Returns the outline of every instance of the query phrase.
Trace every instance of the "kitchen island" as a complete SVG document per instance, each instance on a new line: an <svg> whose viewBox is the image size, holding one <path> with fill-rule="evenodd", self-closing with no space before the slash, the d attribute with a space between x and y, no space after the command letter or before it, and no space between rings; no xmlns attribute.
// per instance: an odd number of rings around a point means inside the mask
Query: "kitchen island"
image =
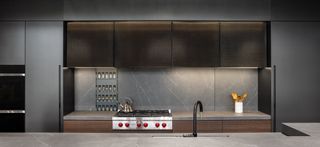
<svg viewBox="0 0 320 147"><path fill-rule="evenodd" d="M284 125L309 135L310 136L287 136L280 133L199 133L197 138L189 137L182 137L182 134L174 133L163 134L139 133L0 133L0 147L11 147L16 146L32 147L36 146L45 147L51 146L58 147L89 147L104 146L125 147L129 146L142 147L149 147L154 146L158 147L162 146L171 147L209 147L215 146L219 147L223 146L230 147L304 147L320 147L320 123L285 123Z"/></svg>

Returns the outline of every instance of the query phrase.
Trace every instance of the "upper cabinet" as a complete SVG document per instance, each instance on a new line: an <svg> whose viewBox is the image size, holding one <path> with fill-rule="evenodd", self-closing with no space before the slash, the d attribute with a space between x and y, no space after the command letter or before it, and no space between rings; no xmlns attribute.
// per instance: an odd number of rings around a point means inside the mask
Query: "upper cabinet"
<svg viewBox="0 0 320 147"><path fill-rule="evenodd" d="M171 21L131 21L129 22L115 22L115 63L116 67L132 67L149 66L164 67L171 66L172 63L171 58Z"/></svg>
<svg viewBox="0 0 320 147"><path fill-rule="evenodd" d="M20 22L16 21L18 22L0 22L0 65L24 65L25 63L25 22Z"/></svg>
<svg viewBox="0 0 320 147"><path fill-rule="evenodd" d="M172 54L173 66L197 67L213 67L218 65L219 61L219 22L173 22L172 30L173 34L172 47Z"/></svg>
<svg viewBox="0 0 320 147"><path fill-rule="evenodd" d="M113 45L114 39L114 22L71 22L67 24L67 56L66 63L68 67L98 67L113 66L113 57L114 51L113 53L114 43Z"/></svg>
<svg viewBox="0 0 320 147"><path fill-rule="evenodd" d="M267 50L266 23L262 22L222 22L220 25L220 29L221 33L220 38L220 44L221 66L224 67L263 67L267 66Z"/></svg>

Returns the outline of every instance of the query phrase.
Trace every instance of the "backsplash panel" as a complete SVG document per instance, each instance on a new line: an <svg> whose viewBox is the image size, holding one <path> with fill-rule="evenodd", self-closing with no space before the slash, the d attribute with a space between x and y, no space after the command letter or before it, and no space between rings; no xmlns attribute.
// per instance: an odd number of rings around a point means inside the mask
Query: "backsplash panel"
<svg viewBox="0 0 320 147"><path fill-rule="evenodd" d="M231 92L235 91L241 94L246 91L248 94L248 98L244 103L244 111L258 111L258 69L243 69L221 68L128 68L122 69L121 67L118 71L118 95L120 102L122 98L129 97L133 99L135 109L171 109L174 111L192 111L195 100L200 100L203 102L205 111L233 111L234 109L233 102L230 96ZM75 69L75 110L89 110L94 111L95 107L95 69Z"/></svg>
<svg viewBox="0 0 320 147"><path fill-rule="evenodd" d="M233 111L234 109L234 103L231 97L231 92L237 92L241 96L244 92L248 92L248 96L244 102L244 111L257 111L258 109L258 73L257 69L229 69L217 68L219 69L215 69L215 95L214 100L215 98L215 111Z"/></svg>
<svg viewBox="0 0 320 147"><path fill-rule="evenodd" d="M196 100L201 100L204 105L204 109L207 111L214 111L214 98L213 100L214 92L213 88L214 84L214 78L213 74L214 70L209 68L204 69L200 68L199 69L185 68L177 69L119 69L118 81L119 87L119 100L123 97L131 97L134 102L134 109L171 109L174 111L190 111L193 109L193 105Z"/></svg>

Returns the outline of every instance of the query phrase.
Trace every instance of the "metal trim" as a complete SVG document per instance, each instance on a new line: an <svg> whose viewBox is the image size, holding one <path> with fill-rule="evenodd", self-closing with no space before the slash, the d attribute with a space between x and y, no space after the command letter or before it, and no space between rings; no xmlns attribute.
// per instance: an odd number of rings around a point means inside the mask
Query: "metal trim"
<svg viewBox="0 0 320 147"><path fill-rule="evenodd" d="M0 110L0 114L6 114L10 113L21 114L25 114L25 110Z"/></svg>
<svg viewBox="0 0 320 147"><path fill-rule="evenodd" d="M24 78L25 74L23 73L0 73L0 77L9 76L23 76Z"/></svg>

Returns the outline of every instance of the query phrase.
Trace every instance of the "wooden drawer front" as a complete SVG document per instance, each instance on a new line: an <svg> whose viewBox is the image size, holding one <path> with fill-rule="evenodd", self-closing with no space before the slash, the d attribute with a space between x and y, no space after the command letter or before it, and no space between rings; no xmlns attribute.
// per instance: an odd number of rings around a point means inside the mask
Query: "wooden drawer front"
<svg viewBox="0 0 320 147"><path fill-rule="evenodd" d="M112 122L110 121L64 121L64 132L80 132L95 133L112 132Z"/></svg>
<svg viewBox="0 0 320 147"><path fill-rule="evenodd" d="M223 121L223 132L271 132L271 121L269 120L241 120L237 121Z"/></svg>
<svg viewBox="0 0 320 147"><path fill-rule="evenodd" d="M209 132L211 133L222 132L222 121L199 121L197 122L198 132L209 133ZM173 121L173 132L176 133L191 133L193 128L193 121L191 120L176 120L178 121Z"/></svg>

